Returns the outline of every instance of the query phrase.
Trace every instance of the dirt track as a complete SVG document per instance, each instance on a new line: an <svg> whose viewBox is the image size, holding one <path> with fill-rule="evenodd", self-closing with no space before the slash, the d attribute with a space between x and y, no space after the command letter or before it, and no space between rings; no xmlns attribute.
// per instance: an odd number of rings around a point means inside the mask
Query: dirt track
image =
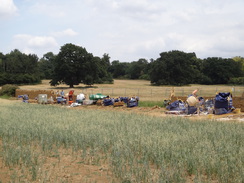
<svg viewBox="0 0 244 183"><path fill-rule="evenodd" d="M207 120L226 121L232 121L243 122L244 124L244 113L238 113L240 114L232 113L220 115L210 115L204 114L196 115L198 114L192 115L186 115L182 114L178 115L174 114L167 114L164 112L168 111L164 108L158 107L159 106L151 107L137 107L129 108L125 106L121 107L106 106L86 105L88 106L68 107L70 108L79 110L84 109L88 110L95 109L110 111L114 111L123 112L133 113L147 115L155 116L160 117L182 117L190 119L195 121L200 120L209 119Z"/></svg>

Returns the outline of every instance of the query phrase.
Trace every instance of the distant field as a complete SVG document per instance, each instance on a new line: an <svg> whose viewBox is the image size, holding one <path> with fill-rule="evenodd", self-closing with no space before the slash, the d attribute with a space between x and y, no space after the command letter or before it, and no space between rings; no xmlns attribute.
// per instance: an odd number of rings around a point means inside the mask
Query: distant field
<svg viewBox="0 0 244 183"><path fill-rule="evenodd" d="M198 95L201 96L207 96L214 97L217 92L228 92L232 91L234 96L241 96L244 91L244 86L238 86L216 85L192 85L179 87L161 86L151 86L150 81L142 80L114 80L114 84L97 84L91 87L88 87L82 84L76 85L74 89L76 94L83 93L89 96L90 94L101 93L105 95L108 95L112 97L127 96L139 96L140 100L149 101L160 101L169 97L173 88L176 96L186 96L190 94L193 90L197 89L199 90ZM66 85L60 85L56 87L50 86L49 80L42 80L42 84L36 85L25 85L20 87L21 89L48 90L54 90L55 92L63 89L66 93L71 89Z"/></svg>

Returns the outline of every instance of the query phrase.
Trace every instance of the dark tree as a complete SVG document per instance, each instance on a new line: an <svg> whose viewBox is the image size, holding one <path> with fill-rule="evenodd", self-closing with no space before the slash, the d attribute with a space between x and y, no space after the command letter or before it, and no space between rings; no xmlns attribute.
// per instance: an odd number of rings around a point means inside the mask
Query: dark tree
<svg viewBox="0 0 244 183"><path fill-rule="evenodd" d="M51 79L54 71L54 62L56 55L55 55L51 52L49 52L43 55L43 56L38 63L39 71L42 75L42 78L45 79Z"/></svg>
<svg viewBox="0 0 244 183"><path fill-rule="evenodd" d="M128 73L129 64L131 63L122 62L118 62L120 61L116 60L112 62L110 67L109 68L109 72L112 74L113 78L125 78L126 76L127 71Z"/></svg>
<svg viewBox="0 0 244 183"><path fill-rule="evenodd" d="M208 81L210 78L210 83L202 83L205 84L227 84L230 79L233 78L237 77L241 77L243 73L242 72L242 66L240 62L236 62L232 59L225 59L216 57L212 57L203 60L203 69L202 71L204 75L208 78Z"/></svg>
<svg viewBox="0 0 244 183"><path fill-rule="evenodd" d="M139 79L145 75L148 74L147 69L148 61L145 59L140 59L137 61L131 62L128 69L128 72L127 72L131 80L132 79Z"/></svg>
<svg viewBox="0 0 244 183"><path fill-rule="evenodd" d="M54 61L54 71L52 76L51 85L57 85L61 83L64 83L70 86L71 88L80 83L85 83L83 84L91 85L95 83L100 83L104 81L103 79L106 78L107 71L108 57L107 59L105 55L105 58L101 59L98 57L93 57L93 55L92 54L87 52L85 48L71 44L65 44L65 45L61 47L60 51L56 57Z"/></svg>
<svg viewBox="0 0 244 183"><path fill-rule="evenodd" d="M39 83L40 81L40 74L38 71L38 58L36 55L32 54L26 55L28 54L21 53L19 50L15 49L16 50L12 51L4 56L5 55L0 55L0 61L1 65L0 74L0 85L7 84L20 84Z"/></svg>
<svg viewBox="0 0 244 183"><path fill-rule="evenodd" d="M169 52L164 52L160 54L160 58L159 58L151 63L150 79L152 84L161 85L183 85L190 84L194 82L195 82L195 77L199 75L199 70L196 65L197 61L197 57L196 57L195 53L186 53L179 51L171 51Z"/></svg>
<svg viewBox="0 0 244 183"><path fill-rule="evenodd" d="M19 50L15 49L16 50L12 51L8 54L6 54L5 68L5 72L17 74L15 73L32 74L39 72L38 71L38 58L35 54L31 54L27 55L23 53L22 54Z"/></svg>

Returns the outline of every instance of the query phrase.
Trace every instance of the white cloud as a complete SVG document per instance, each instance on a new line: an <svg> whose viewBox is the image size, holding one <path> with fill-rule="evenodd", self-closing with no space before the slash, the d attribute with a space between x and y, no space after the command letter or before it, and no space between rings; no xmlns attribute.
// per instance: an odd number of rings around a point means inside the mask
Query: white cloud
<svg viewBox="0 0 244 183"><path fill-rule="evenodd" d="M19 35L15 35L13 39L13 47L18 49L28 54L31 53L37 54L40 58L44 53L54 50L55 50L58 48L58 44L54 37L48 36L36 36L25 34L17 34Z"/></svg>
<svg viewBox="0 0 244 183"><path fill-rule="evenodd" d="M70 28L67 29L59 32L52 33L53 36L57 37L70 36L75 36L79 34Z"/></svg>
<svg viewBox="0 0 244 183"><path fill-rule="evenodd" d="M14 3L13 0L0 0L0 18L8 17L16 14L17 10L17 8Z"/></svg>
<svg viewBox="0 0 244 183"><path fill-rule="evenodd" d="M161 52L173 50L179 50L187 52L195 52L198 57L203 58L211 56L244 56L243 44L244 36L243 28L244 28L243 0L202 0L198 1L194 0L133 0L105 0L101 1L93 0L29 0L15 0L17 6L18 4L18 17L12 19L5 24L0 30L0 52L11 46L11 49L19 48L20 49L35 52L39 55L42 50L42 55L46 51L54 51L64 44L71 43L82 46L95 55L101 55L106 52L111 56L111 60L116 59L123 61L129 61L136 60L140 58L157 58ZM0 2L0 14L7 9L2 9L3 4ZM10 45L13 35L19 35L14 37L13 45ZM38 34L47 36L32 36ZM6 1L12 3L14 2L13 1Z"/></svg>

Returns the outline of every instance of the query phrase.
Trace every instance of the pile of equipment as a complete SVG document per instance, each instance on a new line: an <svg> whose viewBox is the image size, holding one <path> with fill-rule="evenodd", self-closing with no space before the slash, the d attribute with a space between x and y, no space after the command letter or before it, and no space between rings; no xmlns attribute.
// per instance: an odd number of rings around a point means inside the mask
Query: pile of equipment
<svg viewBox="0 0 244 183"><path fill-rule="evenodd" d="M213 99L209 99L205 100L204 99L203 97L197 97L195 90L193 94L189 95L185 102L181 100L177 100L167 105L166 108L168 111L165 112L168 114L188 114L186 115L194 114L198 114L202 113L207 114L214 114L219 115L228 113L232 112L235 108L234 108L232 100L232 96L230 92L228 93L223 93L223 92L216 94L216 95Z"/></svg>

